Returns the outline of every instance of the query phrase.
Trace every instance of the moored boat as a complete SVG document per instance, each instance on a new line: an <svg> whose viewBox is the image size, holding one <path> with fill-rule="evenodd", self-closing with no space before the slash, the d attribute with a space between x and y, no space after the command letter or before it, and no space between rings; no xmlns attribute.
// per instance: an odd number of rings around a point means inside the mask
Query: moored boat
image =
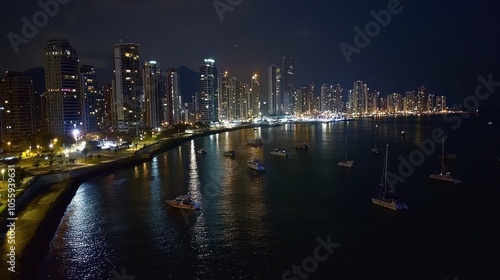
<svg viewBox="0 0 500 280"><path fill-rule="evenodd" d="M274 149L271 153L271 155L276 156L288 157L289 155L285 150L279 149Z"/></svg>
<svg viewBox="0 0 500 280"><path fill-rule="evenodd" d="M264 165L261 163L260 159L256 158L253 158L247 161L248 168L249 166L252 169L259 171L264 171L265 169Z"/></svg>
<svg viewBox="0 0 500 280"><path fill-rule="evenodd" d="M192 200L191 199L189 193L186 195L181 195L177 197L173 200L166 200L167 204L172 207L174 208L190 210L198 210L200 209L199 205Z"/></svg>

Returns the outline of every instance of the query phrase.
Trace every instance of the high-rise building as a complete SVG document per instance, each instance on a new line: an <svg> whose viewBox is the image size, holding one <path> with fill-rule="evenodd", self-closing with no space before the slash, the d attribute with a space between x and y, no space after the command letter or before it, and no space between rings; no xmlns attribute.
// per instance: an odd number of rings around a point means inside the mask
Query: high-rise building
<svg viewBox="0 0 500 280"><path fill-rule="evenodd" d="M113 91L112 98L112 117L113 127L121 131L125 131L133 127L140 127L143 114L143 109L140 107L143 99L142 77L140 69L139 52L139 44L126 42L125 39L121 39L119 43L115 44L113 49L114 57L114 77L112 87Z"/></svg>
<svg viewBox="0 0 500 280"><path fill-rule="evenodd" d="M292 114L294 106L294 97L293 99L294 91L294 62L293 57L284 56L282 60L283 61L282 76L282 99L281 101L283 105L283 114Z"/></svg>
<svg viewBox="0 0 500 280"><path fill-rule="evenodd" d="M280 90L281 92L281 68L277 65L273 64L268 67L268 111L269 115L281 115L283 112L282 108L281 95Z"/></svg>
<svg viewBox="0 0 500 280"><path fill-rule="evenodd" d="M112 125L112 115L111 111L112 103L112 92L113 92L111 84L106 84L101 87L101 96L102 97L97 100L97 107L99 111L98 117L99 121L99 125L101 129L108 129L113 126Z"/></svg>
<svg viewBox="0 0 500 280"><path fill-rule="evenodd" d="M35 116L35 105L33 84L32 79L18 72L6 71L5 75L0 81L0 133L2 141L9 141L25 139L29 136L35 133L36 129Z"/></svg>
<svg viewBox="0 0 500 280"><path fill-rule="evenodd" d="M426 111L427 111L427 97L426 90L425 86L422 85L418 87L417 92L416 101L417 101L416 105L418 114L419 113L422 113Z"/></svg>
<svg viewBox="0 0 500 280"><path fill-rule="evenodd" d="M405 97L404 100L404 111L407 113L416 112L418 108L417 104L417 100L414 89L410 91L406 91Z"/></svg>
<svg viewBox="0 0 500 280"><path fill-rule="evenodd" d="M250 92L248 101L249 111L249 117L255 118L260 116L260 83L259 78L257 74L254 74L251 79Z"/></svg>
<svg viewBox="0 0 500 280"><path fill-rule="evenodd" d="M241 91L241 84L238 78L234 76L229 78L228 87L228 120L231 121L240 119L241 115L241 102L240 104L241 98L240 99Z"/></svg>
<svg viewBox="0 0 500 280"><path fill-rule="evenodd" d="M80 80L79 78L80 86L81 110L82 125L81 128L83 134L98 130L98 115L99 111L97 105L97 101L99 98L99 94L97 80L97 76L93 66L87 65L82 65L80 68Z"/></svg>
<svg viewBox="0 0 500 280"><path fill-rule="evenodd" d="M181 109L182 100L181 102L180 81L180 76L175 68L169 68L166 73L166 91L164 101L164 111L166 114L163 119L170 124L176 124L181 122Z"/></svg>
<svg viewBox="0 0 500 280"><path fill-rule="evenodd" d="M50 40L44 48L45 66L45 74L46 90L44 94L44 109L48 132L54 135L73 135L74 129L80 129L81 123L81 100L79 94L79 70L77 53L65 38L58 40Z"/></svg>
<svg viewBox="0 0 500 280"><path fill-rule="evenodd" d="M337 85L332 86L332 98L331 102L332 108L331 107L332 112L333 112L337 114L345 112L344 111L343 104L343 96L342 94L343 90L339 84L335 84Z"/></svg>
<svg viewBox="0 0 500 280"><path fill-rule="evenodd" d="M249 110L248 101L250 93L250 87L248 83L242 83L241 82L239 98L240 96L239 104L240 102L240 115L239 119L243 120L248 119L249 115Z"/></svg>
<svg viewBox="0 0 500 280"><path fill-rule="evenodd" d="M369 114L369 100L368 102L369 97L367 84L363 84L363 82L359 80L353 83L353 89L349 92L348 105L349 109L349 113L354 114Z"/></svg>
<svg viewBox="0 0 500 280"><path fill-rule="evenodd" d="M432 94L428 94L427 99L427 106L426 104L427 112L430 113L431 113L435 111L435 94L431 93Z"/></svg>
<svg viewBox="0 0 500 280"><path fill-rule="evenodd" d="M308 91L307 87L298 87L295 89L296 95L295 93L296 98L294 114L298 115L301 114L307 114L308 112L308 107L307 109L308 103Z"/></svg>
<svg viewBox="0 0 500 280"><path fill-rule="evenodd" d="M144 122L147 127L155 129L161 127L162 121L162 106L163 104L161 98L163 96L162 87L162 80L161 69L156 61L145 61L143 71L143 83L144 101L143 105L144 113Z"/></svg>
<svg viewBox="0 0 500 280"><path fill-rule="evenodd" d="M219 120L222 121L226 121L226 122L230 121L229 114L229 107L230 103L229 92L229 75L227 71L223 72L225 73L220 73L218 76L218 94Z"/></svg>
<svg viewBox="0 0 500 280"><path fill-rule="evenodd" d="M320 111L323 112L327 112L331 111L331 106L332 108L331 101L331 91L328 90L328 86L327 84L323 84L321 87L320 102Z"/></svg>
<svg viewBox="0 0 500 280"><path fill-rule="evenodd" d="M314 92L315 88L315 87L314 83L311 83L309 89L307 103L307 108L308 114L314 114L318 112L315 109L315 99L316 97Z"/></svg>
<svg viewBox="0 0 500 280"><path fill-rule="evenodd" d="M442 112L446 111L446 96L436 96L436 112Z"/></svg>
<svg viewBox="0 0 500 280"><path fill-rule="evenodd" d="M403 112L403 101L401 97L401 94L397 93L391 93L393 94L389 94L387 98L387 109L388 113L400 113L402 110Z"/></svg>
<svg viewBox="0 0 500 280"><path fill-rule="evenodd" d="M380 94L378 91L374 90L369 94L369 113L373 115L374 114L378 113L378 102Z"/></svg>
<svg viewBox="0 0 500 280"><path fill-rule="evenodd" d="M200 120L201 122L206 123L214 122L218 120L218 105L217 82L217 68L215 64L215 60L211 59L204 59L204 63L200 65L200 100L199 98Z"/></svg>

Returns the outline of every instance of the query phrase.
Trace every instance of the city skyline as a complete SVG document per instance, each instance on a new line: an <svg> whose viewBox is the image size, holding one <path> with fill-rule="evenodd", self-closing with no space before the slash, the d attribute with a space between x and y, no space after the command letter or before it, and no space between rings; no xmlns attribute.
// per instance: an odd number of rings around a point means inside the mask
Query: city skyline
<svg viewBox="0 0 500 280"><path fill-rule="evenodd" d="M212 2L186 1L182 3L167 3L152 1L145 3L88 1L84 3L65 1L59 1L58 8L29 38L22 36L23 16L30 22L36 13L44 10L36 3L21 6L17 3L8 3L3 16L7 22L0 29L5 35L16 34L26 39L18 44L16 53L8 36L1 41L2 59L0 70L21 71L43 65L39 47L52 38L67 38L79 53L80 63L94 66L101 82L106 83L112 79L113 62L110 47L122 37L141 45L141 61L156 60L162 65L175 68L184 65L196 71L201 59L213 58L221 69L241 78L257 74L261 77L266 76L268 64L280 64L283 56L294 56L295 86L307 86L312 82L319 86L323 84L339 84L344 87L356 80L363 80L383 94L402 93L423 84L436 94L449 96L451 103L459 103L475 89L478 75L498 74L497 42L478 44L498 32L495 28L497 19L492 13L499 4L458 2L454 4L400 1L400 12L391 16L390 23L380 29L377 36L371 37L368 45L361 48L354 44L355 26L363 30L366 24L374 20L372 10L376 13L386 9L390 1L325 3L318 1L304 5L295 3L244 1L221 15L214 7ZM167 18L169 36L157 36L158 32L144 32L147 25L155 24L161 27L162 18ZM357 48L361 52L352 54L349 64L339 45L344 42ZM265 78L261 83L262 88L268 88ZM196 28L202 21L204 29ZM133 27L124 31L125 24ZM91 15L91 20L81 20ZM426 20L417 20L424 15ZM112 17L113 24L107 24Z"/></svg>

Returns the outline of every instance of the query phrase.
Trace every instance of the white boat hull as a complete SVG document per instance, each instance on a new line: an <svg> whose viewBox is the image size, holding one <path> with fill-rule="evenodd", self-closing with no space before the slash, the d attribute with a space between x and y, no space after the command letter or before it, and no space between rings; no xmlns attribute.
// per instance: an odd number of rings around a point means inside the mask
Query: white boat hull
<svg viewBox="0 0 500 280"><path fill-rule="evenodd" d="M343 167L349 168L353 168L353 165L354 161L340 161L339 163L338 161L338 166Z"/></svg>
<svg viewBox="0 0 500 280"><path fill-rule="evenodd" d="M288 153L273 152L271 152L271 155L275 156L288 157Z"/></svg>
<svg viewBox="0 0 500 280"><path fill-rule="evenodd" d="M458 179L452 177L451 175L447 174L432 174L428 177L431 179L433 179L448 182L452 182L456 184L458 184L462 183L462 181Z"/></svg>
<svg viewBox="0 0 500 280"><path fill-rule="evenodd" d="M403 203L399 202L397 202L394 200L389 200L374 198L372 198L372 200L373 204L377 205L390 209L397 211L398 210L408 209L407 205Z"/></svg>
<svg viewBox="0 0 500 280"><path fill-rule="evenodd" d="M249 167L254 170L259 171L265 171L265 167L252 164L249 163L248 166Z"/></svg>

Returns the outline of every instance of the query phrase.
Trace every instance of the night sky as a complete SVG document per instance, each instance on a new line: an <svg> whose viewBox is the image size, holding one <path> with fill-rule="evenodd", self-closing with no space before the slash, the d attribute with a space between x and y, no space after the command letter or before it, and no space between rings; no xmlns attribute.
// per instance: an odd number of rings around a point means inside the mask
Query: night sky
<svg viewBox="0 0 500 280"><path fill-rule="evenodd" d="M293 0L219 0L223 4L239 4L224 13L222 22L214 6L214 0L58 0L69 3L59 6L59 11L25 44L20 44L17 55L7 37L10 31L22 37L22 16L32 21L34 13L42 10L36 1L4 1L1 11L0 71L11 70L23 71L33 67L43 66L43 47L50 38L67 38L78 53L81 64L90 64L98 68L101 83L109 83L112 76L112 47L121 37L140 44L141 60L157 60L162 68L185 66L197 71L204 58L214 58L220 70L226 70L248 83L253 72L261 75L262 92L267 92L267 67L272 63L281 64L282 55L294 56L295 62L295 86L305 86L313 81L316 85L340 83L345 90L351 89L353 81L360 79L367 83L370 89L378 89L382 95L414 89L423 84L431 91L448 96L448 105L459 103L476 89L478 75L486 76L491 73L494 80L500 81L500 3L494 0L474 1L441 1L401 0L398 14L392 14L390 22L365 46L359 49L360 53L351 55L351 63L347 62L339 46L343 42L354 46L355 26L365 30L365 25L374 19L370 12L386 9L392 1L328 0L297 1Z"/></svg>

